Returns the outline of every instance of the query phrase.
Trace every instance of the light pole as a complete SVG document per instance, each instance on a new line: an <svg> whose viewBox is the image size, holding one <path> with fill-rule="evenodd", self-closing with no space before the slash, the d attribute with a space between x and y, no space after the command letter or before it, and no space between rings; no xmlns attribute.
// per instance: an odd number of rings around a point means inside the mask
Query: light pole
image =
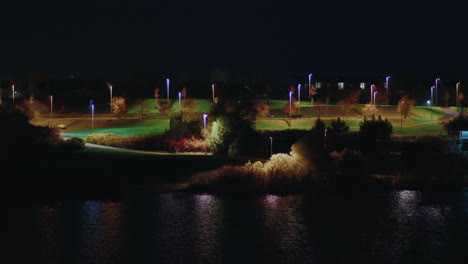
<svg viewBox="0 0 468 264"><path fill-rule="evenodd" d="M402 132L402 127L403 113L404 110L403 109L405 101L401 101L400 105L401 119L401 134Z"/></svg>
<svg viewBox="0 0 468 264"><path fill-rule="evenodd" d="M435 86L431 86L431 106L435 105L434 104L433 95L434 94L434 90Z"/></svg>
<svg viewBox="0 0 468 264"><path fill-rule="evenodd" d="M94 100L90 100L91 114L91 133L93 133L94 127Z"/></svg>
<svg viewBox="0 0 468 264"><path fill-rule="evenodd" d="M458 97L459 91L458 93L459 89L460 82L457 82L456 85L456 97L455 95L456 102L456 106L458 106Z"/></svg>
<svg viewBox="0 0 468 264"><path fill-rule="evenodd" d="M206 138L207 134L206 119L208 116L208 114L204 113L203 116L204 130L205 146L205 155L207 152L207 148L206 144L207 146Z"/></svg>
<svg viewBox="0 0 468 264"><path fill-rule="evenodd" d="M384 79L386 80L386 84L385 84L387 92L388 100L388 104L390 104L390 99L389 86L389 82L390 76L388 76Z"/></svg>
<svg viewBox="0 0 468 264"><path fill-rule="evenodd" d="M440 78L436 78L435 81L435 105L438 106L438 101L437 97L438 91L438 82L440 82Z"/></svg>
<svg viewBox="0 0 468 264"><path fill-rule="evenodd" d="M12 87L12 101L14 105L15 97L15 88L13 84Z"/></svg>
<svg viewBox="0 0 468 264"><path fill-rule="evenodd" d="M212 86L212 96L214 102L215 99L215 84L210 85Z"/></svg>
<svg viewBox="0 0 468 264"><path fill-rule="evenodd" d="M298 109L300 115L300 102L301 88L301 84L298 84L298 106L299 108Z"/></svg>
<svg viewBox="0 0 468 264"><path fill-rule="evenodd" d="M110 114L112 114L112 97L113 99L112 91L113 93L112 87L113 89L112 85L109 85L110 95Z"/></svg>
<svg viewBox="0 0 468 264"><path fill-rule="evenodd" d="M169 100L169 85L170 81L168 77L166 80L167 92L167 100Z"/></svg>
<svg viewBox="0 0 468 264"><path fill-rule="evenodd" d="M289 113L289 117L291 120L292 102L292 91L289 91L289 111L290 109Z"/></svg>
<svg viewBox="0 0 468 264"><path fill-rule="evenodd" d="M270 158L272 155L273 141L273 139L270 135L269 140L270 138Z"/></svg>
<svg viewBox="0 0 468 264"><path fill-rule="evenodd" d="M373 94L373 97L374 105L376 105L376 94L379 92L375 91Z"/></svg>
<svg viewBox="0 0 468 264"><path fill-rule="evenodd" d="M370 89L371 87L371 95L370 93L371 97L370 100L371 98L371 104L374 104L375 106L375 102L373 102L373 92L375 85L373 84L372 83Z"/></svg>
<svg viewBox="0 0 468 264"><path fill-rule="evenodd" d="M49 121L50 126L52 125L53 109L53 97L54 96L50 95L50 123Z"/></svg>
<svg viewBox="0 0 468 264"><path fill-rule="evenodd" d="M308 84L309 94L309 98L313 97L311 95L311 89L310 91L311 86L311 82L312 74L308 74Z"/></svg>
<svg viewBox="0 0 468 264"><path fill-rule="evenodd" d="M178 92L179 106L179 110L181 113L181 92Z"/></svg>

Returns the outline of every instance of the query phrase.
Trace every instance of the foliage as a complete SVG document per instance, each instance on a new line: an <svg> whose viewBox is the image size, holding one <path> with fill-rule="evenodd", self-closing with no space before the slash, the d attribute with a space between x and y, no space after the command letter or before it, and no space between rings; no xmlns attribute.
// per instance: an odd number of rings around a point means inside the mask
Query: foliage
<svg viewBox="0 0 468 264"><path fill-rule="evenodd" d="M364 117L364 120L359 123L360 130L359 131L360 137L365 141L371 142L380 141L387 141L392 133L393 131L393 127L391 123L387 119L383 120L380 115L376 119L374 114L370 118Z"/></svg>
<svg viewBox="0 0 468 264"><path fill-rule="evenodd" d="M374 104L372 104L368 103L370 104L365 104L363 108L362 109L366 117L367 116L371 116L377 114L378 110Z"/></svg>
<svg viewBox="0 0 468 264"><path fill-rule="evenodd" d="M341 120L339 116L337 119L333 119L331 122L330 126L328 126L327 131L332 134L339 134L343 133L348 132L350 128L349 127L346 123L346 122Z"/></svg>
<svg viewBox="0 0 468 264"><path fill-rule="evenodd" d="M148 110L149 106L149 105L144 99L140 98L141 99L138 99L136 103L139 107L138 114L140 119L144 119L144 113Z"/></svg>
<svg viewBox="0 0 468 264"><path fill-rule="evenodd" d="M192 98L188 98L183 100L182 99L181 108L182 106L182 111L184 114L184 116L193 116L197 113L198 109L198 107L194 99Z"/></svg>
<svg viewBox="0 0 468 264"><path fill-rule="evenodd" d="M467 131L468 129L468 112L464 111L457 114L454 118L449 121L444 123L443 126L444 128L447 132L452 131Z"/></svg>
<svg viewBox="0 0 468 264"><path fill-rule="evenodd" d="M170 126L169 130L165 132L165 135L170 138L176 138L196 136L200 136L200 132L201 122L199 119L195 120L184 120L183 115L184 114L178 113L177 114L173 114L170 119Z"/></svg>
<svg viewBox="0 0 468 264"><path fill-rule="evenodd" d="M248 155L254 153L258 150L260 142L260 135L253 129L253 124L250 120L244 119L236 112L232 112L220 116L212 123L209 135L208 136L208 141L212 149L215 154L235 156L238 155Z"/></svg>
<svg viewBox="0 0 468 264"><path fill-rule="evenodd" d="M166 99L158 99L157 102L158 109L161 114L164 115L170 116L172 113L172 108L171 101Z"/></svg>
<svg viewBox="0 0 468 264"><path fill-rule="evenodd" d="M410 114L412 109L415 104L415 100L410 98L406 95L404 95L404 96L400 98L398 105L397 111L401 113L404 119L406 119L409 115Z"/></svg>
<svg viewBox="0 0 468 264"><path fill-rule="evenodd" d="M168 138L163 135L149 135L127 136L122 136L110 133L94 133L87 136L85 141L89 143L118 147L142 150L175 152L201 152L205 151L205 144L203 139L196 137L182 137L178 139L174 139Z"/></svg>
<svg viewBox="0 0 468 264"><path fill-rule="evenodd" d="M341 102L339 104L344 111L345 111L346 115L348 115L350 110L356 107L357 104L361 93L361 90L350 90L348 93L347 97Z"/></svg>
<svg viewBox="0 0 468 264"><path fill-rule="evenodd" d="M73 137L71 138L63 141L62 145L62 149L64 150L73 151L77 151L84 150L85 148L85 143L83 139L77 137Z"/></svg>
<svg viewBox="0 0 468 264"><path fill-rule="evenodd" d="M283 109L283 113L288 116L291 114L292 115L296 113L298 109L297 103L298 104L296 99L294 98L292 98L292 100L291 105L289 100L284 104Z"/></svg>
<svg viewBox="0 0 468 264"><path fill-rule="evenodd" d="M444 94L444 97L445 107L448 107L448 103L450 99L450 95L448 91L447 90Z"/></svg>
<svg viewBox="0 0 468 264"><path fill-rule="evenodd" d="M268 104L265 102L256 102L255 105L257 116L258 117L267 117L270 113Z"/></svg>
<svg viewBox="0 0 468 264"><path fill-rule="evenodd" d="M128 112L127 105L124 97L113 97L111 106L112 108L112 113L119 119L126 116Z"/></svg>

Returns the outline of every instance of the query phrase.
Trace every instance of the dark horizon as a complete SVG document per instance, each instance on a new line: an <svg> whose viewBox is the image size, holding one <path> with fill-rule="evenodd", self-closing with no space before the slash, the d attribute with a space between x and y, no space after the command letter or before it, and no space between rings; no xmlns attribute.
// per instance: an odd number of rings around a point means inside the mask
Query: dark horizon
<svg viewBox="0 0 468 264"><path fill-rule="evenodd" d="M443 74L462 76L468 74L468 53L461 38L468 25L461 4L439 3L425 3L421 5L399 1L362 1L358 3L345 1L323 2L298 1L286 4L280 1L224 2L209 1L202 3L183 0L177 1L143 1L127 3L116 1L81 2L72 4L60 3L41 3L25 0L3 5L0 23L3 39L1 43L0 75L7 77L27 74L31 72L47 72L51 75L64 76L79 73L101 76L137 70L166 74L186 72L208 72L219 68L235 74L302 74L313 73L347 75L386 75L403 72L436 76Z"/></svg>

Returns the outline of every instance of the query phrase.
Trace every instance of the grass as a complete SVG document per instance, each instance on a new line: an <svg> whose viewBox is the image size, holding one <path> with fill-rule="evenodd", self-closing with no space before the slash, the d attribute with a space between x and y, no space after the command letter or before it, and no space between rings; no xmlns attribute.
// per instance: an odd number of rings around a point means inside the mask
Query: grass
<svg viewBox="0 0 468 264"><path fill-rule="evenodd" d="M135 118L140 107L136 105L129 106L129 117L119 120L112 117L112 121L95 119L94 130L95 133L114 133L120 135L160 134L169 128L169 119L160 115L154 105L154 99L146 99L146 103L150 106L146 113L149 118L141 120ZM291 125L289 125L289 118L283 114L283 106L288 103L288 100L268 100L270 112L275 118L259 118L256 123L256 129L262 130L310 129L315 123L317 116L317 107L310 105L310 101L301 101L301 113L304 117L297 119L292 119ZM411 114L407 119L403 121L403 134L414 134L429 133L446 134L440 122L444 117L445 114L443 108L439 107L415 106L412 110ZM349 125L351 131L359 131L359 122L362 121L365 114L362 110L362 105L358 105L356 109L352 109L346 114L339 105L320 106L320 118L328 125L332 119L339 117ZM62 120L57 119L56 122L66 124L68 128L64 131L72 135L83 137L90 133L90 122L89 117L66 122L66 117ZM396 106L383 106L377 107L378 111L375 115L380 115L384 118L388 118L394 127L394 133L400 134L401 116ZM196 99L200 116L202 113L209 112L211 105L211 99ZM178 101L173 99L173 110L178 111ZM456 111L460 109L455 107L450 108ZM267 100L260 100L266 102Z"/></svg>

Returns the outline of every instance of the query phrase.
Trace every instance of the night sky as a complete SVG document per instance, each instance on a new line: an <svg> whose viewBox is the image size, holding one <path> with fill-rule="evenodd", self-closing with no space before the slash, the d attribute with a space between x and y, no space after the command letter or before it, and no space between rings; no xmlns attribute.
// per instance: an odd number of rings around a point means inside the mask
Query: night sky
<svg viewBox="0 0 468 264"><path fill-rule="evenodd" d="M466 40L468 25L463 1L413 1L368 0L364 1L334 0L318 1L246 1L242 0L230 1L157 0L137 1L98 0L88 1L38 1L16 0L0 4L0 22L1 42L0 70L2 76L33 71L44 71L59 74L82 72L97 74L123 72L135 69L165 73L180 72L209 71L219 67L230 72L308 73L385 74L397 71L422 72L433 74L444 73L468 73L468 46Z"/></svg>

